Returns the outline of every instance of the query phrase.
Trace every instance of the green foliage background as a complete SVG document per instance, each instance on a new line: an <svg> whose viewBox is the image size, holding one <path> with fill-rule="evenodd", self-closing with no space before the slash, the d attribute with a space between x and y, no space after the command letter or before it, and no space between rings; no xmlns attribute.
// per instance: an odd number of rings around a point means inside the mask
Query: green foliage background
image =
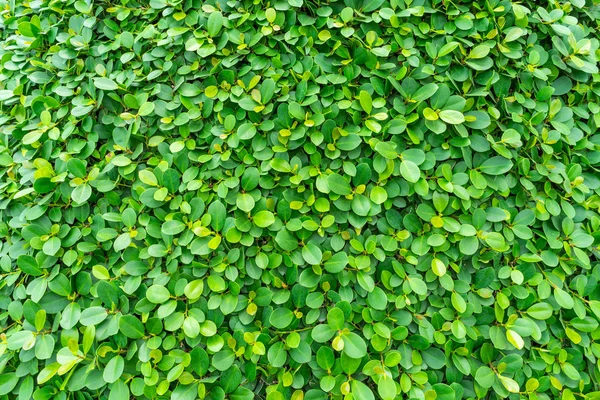
<svg viewBox="0 0 600 400"><path fill-rule="evenodd" d="M598 376L600 300L598 255L600 191L600 77L597 66L600 7L596 0L547 1L351 0L326 2L310 0L244 1L157 0L145 1L0 0L0 397L8 399L174 399L360 400L493 398L564 399L599 398Z"/></svg>

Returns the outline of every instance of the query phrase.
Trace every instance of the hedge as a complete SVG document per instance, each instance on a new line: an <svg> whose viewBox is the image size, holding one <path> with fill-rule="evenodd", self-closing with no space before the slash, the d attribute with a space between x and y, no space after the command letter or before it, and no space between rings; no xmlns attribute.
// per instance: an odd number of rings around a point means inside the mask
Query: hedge
<svg viewBox="0 0 600 400"><path fill-rule="evenodd" d="M600 5L596 0L545 1L375 0L206 0L0 0L0 399L136 399L209 400L580 399L600 399L600 288L600 196L600 75L598 70Z"/></svg>

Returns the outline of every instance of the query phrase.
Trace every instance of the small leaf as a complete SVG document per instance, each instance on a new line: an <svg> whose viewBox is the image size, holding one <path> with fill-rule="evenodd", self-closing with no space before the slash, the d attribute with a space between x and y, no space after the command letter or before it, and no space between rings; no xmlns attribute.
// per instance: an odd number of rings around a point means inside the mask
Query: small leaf
<svg viewBox="0 0 600 400"><path fill-rule="evenodd" d="M400 165L400 172L403 178L412 183L416 183L420 178L420 170L418 166L414 162L407 160L403 160Z"/></svg>
<svg viewBox="0 0 600 400"><path fill-rule="evenodd" d="M445 122L454 125L463 123L465 121L465 117L464 116L461 112L453 110L442 110L439 114L440 119Z"/></svg>
<svg viewBox="0 0 600 400"><path fill-rule="evenodd" d="M375 396L369 387L362 382L358 380L352 380L351 387L351 391L353 395L353 398L357 399L366 400L375 400Z"/></svg>
<svg viewBox="0 0 600 400"><path fill-rule="evenodd" d="M359 98L360 104L362 108L366 113L370 115L372 110L372 99L370 94L366 91L362 90L359 95Z"/></svg>
<svg viewBox="0 0 600 400"><path fill-rule="evenodd" d="M352 358L358 359L364 357L367 353L367 348L365 343L363 339L359 336L352 332L350 332L342 336L344 344L343 352L347 355Z"/></svg>
<svg viewBox="0 0 600 400"><path fill-rule="evenodd" d="M416 102L417 103L423 102L423 101L428 99L436 93L438 89L438 86L434 83L430 83L422 86L411 96L412 101Z"/></svg>
<svg viewBox="0 0 600 400"><path fill-rule="evenodd" d="M170 293L168 289L163 286L157 285L151 285L146 292L146 296L149 301L156 304L161 304L167 301L170 297Z"/></svg>
<svg viewBox="0 0 600 400"><path fill-rule="evenodd" d="M266 228L270 226L275 222L275 218L272 212L264 210L260 211L254 215L253 220L256 225L261 228Z"/></svg>
<svg viewBox="0 0 600 400"><path fill-rule="evenodd" d="M533 318L540 320L545 320L551 317L553 312L552 306L548 303L540 302L542 303L537 303L529 307L527 314Z"/></svg>
<svg viewBox="0 0 600 400"><path fill-rule="evenodd" d="M507 329L506 336L508 341L519 350L523 348L524 344L524 342L521 336L516 332L510 329Z"/></svg>
<svg viewBox="0 0 600 400"><path fill-rule="evenodd" d="M322 253L318 246L312 243L308 243L302 250L302 255L304 259L308 264L313 265L320 265L322 258Z"/></svg>
<svg viewBox="0 0 600 400"><path fill-rule="evenodd" d="M211 13L208 19L207 26L207 31L209 36L213 37L217 36L223 25L224 18L221 12L217 11Z"/></svg>
<svg viewBox="0 0 600 400"><path fill-rule="evenodd" d="M479 168L480 171L486 174L491 175L501 175L506 173L512 168L513 164L511 160L499 156L495 156L484 161Z"/></svg>
<svg viewBox="0 0 600 400"><path fill-rule="evenodd" d="M503 376L499 375L501 376L498 376L503 386L511 393L519 393L520 389L520 388L517 382L510 378Z"/></svg>
<svg viewBox="0 0 600 400"><path fill-rule="evenodd" d="M99 89L109 91L113 91L118 89L120 87L114 81L108 78L100 77L102 78L95 78L94 81L94 85Z"/></svg>
<svg viewBox="0 0 600 400"><path fill-rule="evenodd" d="M329 189L333 192L339 195L345 196L351 194L352 190L350 184L345 178L338 174L332 174L327 177L327 181Z"/></svg>
<svg viewBox="0 0 600 400"><path fill-rule="evenodd" d="M477 370L475 374L475 379L478 384L484 388L490 388L494 384L496 375L489 367L485 366L480 366Z"/></svg>
<svg viewBox="0 0 600 400"><path fill-rule="evenodd" d="M572 309L574 305L574 301L572 297L565 291L557 287L554 290L554 295L557 302L562 308L567 309Z"/></svg>
<svg viewBox="0 0 600 400"><path fill-rule="evenodd" d="M348 258L346 253L340 252L342 253L337 253L330 258L330 259L325 262L324 266L326 270L330 273L338 273L344 270L348 263Z"/></svg>
<svg viewBox="0 0 600 400"><path fill-rule="evenodd" d="M112 357L106 365L103 371L103 379L109 383L113 383L117 381L123 372L125 363L124 364L124 359L119 355Z"/></svg>
<svg viewBox="0 0 600 400"><path fill-rule="evenodd" d="M145 333L144 327L140 320L135 317L131 315L123 315L119 320L119 330L127 337L133 339L138 339L143 337Z"/></svg>
<svg viewBox="0 0 600 400"><path fill-rule="evenodd" d="M293 313L289 309L283 308L278 308L272 312L269 318L270 324L279 329L283 329L287 327L291 324L294 319Z"/></svg>

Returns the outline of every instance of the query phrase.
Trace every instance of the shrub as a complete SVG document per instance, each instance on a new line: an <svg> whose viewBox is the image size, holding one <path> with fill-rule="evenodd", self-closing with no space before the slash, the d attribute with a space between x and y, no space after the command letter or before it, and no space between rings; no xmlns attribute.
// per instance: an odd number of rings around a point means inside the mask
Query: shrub
<svg viewBox="0 0 600 400"><path fill-rule="evenodd" d="M600 77L597 66L599 5L591 0L544 2L417 0L274 1L124 0L117 2L82 0L0 0L0 216L0 397L12 399L210 399L325 400L505 398L554 399L597 398L600 303L598 255L600 191Z"/></svg>

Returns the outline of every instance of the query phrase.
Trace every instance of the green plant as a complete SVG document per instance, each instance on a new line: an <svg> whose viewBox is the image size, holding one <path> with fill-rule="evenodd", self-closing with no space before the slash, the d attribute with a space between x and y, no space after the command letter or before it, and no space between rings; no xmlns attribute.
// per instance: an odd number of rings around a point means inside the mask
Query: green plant
<svg viewBox="0 0 600 400"><path fill-rule="evenodd" d="M172 399L361 400L490 398L569 399L599 398L600 270L598 262L600 190L600 76L597 65L600 6L595 0L537 2L421 0L274 1L124 0L117 2L82 0L0 1L0 399Z"/></svg>

